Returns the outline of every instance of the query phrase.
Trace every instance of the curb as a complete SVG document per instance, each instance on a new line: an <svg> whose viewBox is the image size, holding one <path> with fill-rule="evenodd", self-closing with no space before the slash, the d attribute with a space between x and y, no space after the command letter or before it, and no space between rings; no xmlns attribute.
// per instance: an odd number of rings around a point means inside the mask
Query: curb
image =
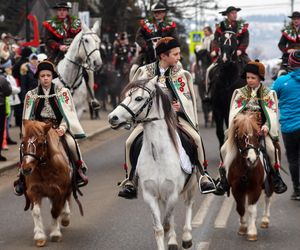
<svg viewBox="0 0 300 250"><path fill-rule="evenodd" d="M80 140L81 141L86 141L86 140L94 138L94 137L103 133L106 132L112 128L108 125L107 125L89 134L87 134L87 137ZM8 162L6 166L0 167L0 174L15 167L16 168L19 161L19 159L14 159L16 160L12 160L9 164ZM80 145L80 142L79 143Z"/></svg>

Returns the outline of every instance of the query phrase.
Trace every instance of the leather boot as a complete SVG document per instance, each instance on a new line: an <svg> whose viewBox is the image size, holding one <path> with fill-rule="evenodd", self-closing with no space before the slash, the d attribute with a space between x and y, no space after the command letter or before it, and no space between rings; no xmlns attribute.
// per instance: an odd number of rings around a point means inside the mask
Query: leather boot
<svg viewBox="0 0 300 250"><path fill-rule="evenodd" d="M283 181L280 174L278 169L274 170L273 168L273 171L271 171L272 182L274 190L275 193L279 194L283 193L287 191L287 186Z"/></svg>
<svg viewBox="0 0 300 250"><path fill-rule="evenodd" d="M88 177L86 176L87 170L88 169L84 161L80 160L76 162L77 169L76 178L76 182L78 187L82 187L88 184Z"/></svg>
<svg viewBox="0 0 300 250"><path fill-rule="evenodd" d="M19 177L15 182L14 180L14 194L18 196L22 196L24 194L25 190L25 182L24 177L20 172Z"/></svg>
<svg viewBox="0 0 300 250"><path fill-rule="evenodd" d="M217 190L213 193L216 195L220 195L221 196L225 194L225 193L229 191L229 186L226 176L226 171L225 167L219 167L220 180L218 184L217 182L216 189Z"/></svg>
<svg viewBox="0 0 300 250"><path fill-rule="evenodd" d="M118 196L121 197L125 198L126 199L136 199L137 197L137 188L135 184L131 181L129 181L123 186L121 191L119 191Z"/></svg>
<svg viewBox="0 0 300 250"><path fill-rule="evenodd" d="M292 195L291 196L291 200L295 200L300 201L300 185L292 185L294 186L294 190Z"/></svg>

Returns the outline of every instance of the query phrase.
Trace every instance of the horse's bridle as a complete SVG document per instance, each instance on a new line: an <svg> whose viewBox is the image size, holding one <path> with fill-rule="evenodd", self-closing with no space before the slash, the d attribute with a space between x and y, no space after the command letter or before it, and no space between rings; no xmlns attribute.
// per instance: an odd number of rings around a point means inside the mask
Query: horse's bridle
<svg viewBox="0 0 300 250"><path fill-rule="evenodd" d="M100 54L100 49L98 48L95 49L90 52L88 52L85 45L83 41L85 35L98 35L94 32L89 32L85 33L82 33L78 47L78 52L82 43L83 48L84 48L87 64L88 65L87 67L81 63L79 63L65 56L66 59L75 65L78 66L78 70L74 81L70 87L64 80L60 74L58 74L58 77L65 87L69 89L73 95L74 90L76 90L81 84L83 75L81 71L82 69L94 71L96 70L92 68L92 64L90 58L90 57L94 52L99 51Z"/></svg>
<svg viewBox="0 0 300 250"><path fill-rule="evenodd" d="M237 144L238 149L241 155L245 158L244 155L244 153L251 149L254 149L256 155L258 158L260 151L260 146L258 147L255 146L249 142L249 135L245 135L245 145L244 147L242 146L241 145L238 138L237 133L235 136Z"/></svg>
<svg viewBox="0 0 300 250"><path fill-rule="evenodd" d="M145 86L141 86L138 88L141 88L146 91L148 92L149 96L146 100L142 107L135 113L126 105L122 103L118 104L122 107L127 111L129 112L132 117L132 122L135 123L143 123L152 121L159 120L159 118L149 118L147 119L148 116L151 108L153 104L153 99L156 93L156 91L150 89ZM142 119L137 120L136 118L140 115L147 106L148 106L146 114L144 118ZM131 93L128 95L131 96Z"/></svg>
<svg viewBox="0 0 300 250"><path fill-rule="evenodd" d="M79 43L78 48L79 51L81 45L83 46L87 60L86 59L87 63L88 67L87 67L81 63L77 63L76 61L71 60L71 59L66 57L66 59L70 61L72 63L78 66L87 70L95 71L96 70L92 68L92 64L90 58L91 55L95 52L99 51L100 54L100 50L99 48L95 48L95 49L89 52L88 51L83 41L85 35L98 35L94 32L89 32L85 33L82 33Z"/></svg>
<svg viewBox="0 0 300 250"><path fill-rule="evenodd" d="M38 156L37 153L37 145L35 145L35 143L38 138L36 137L32 137L28 139L26 151L25 152L24 146L24 142L21 143L20 148L20 161L22 164L22 161L25 156L29 156L33 158L38 161L38 165L41 166L45 165L46 161L47 140L47 136L46 135L42 135L43 139L43 150L41 156Z"/></svg>

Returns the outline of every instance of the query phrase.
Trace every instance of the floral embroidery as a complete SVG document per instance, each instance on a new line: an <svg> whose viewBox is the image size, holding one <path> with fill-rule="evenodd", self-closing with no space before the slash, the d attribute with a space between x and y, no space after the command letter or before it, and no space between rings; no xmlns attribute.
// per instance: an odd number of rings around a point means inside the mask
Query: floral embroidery
<svg viewBox="0 0 300 250"><path fill-rule="evenodd" d="M186 92L188 93L183 93L184 96L189 100L193 99L192 98L190 92Z"/></svg>
<svg viewBox="0 0 300 250"><path fill-rule="evenodd" d="M64 96L63 103L64 101L67 105L69 100L68 93L67 92L63 92L63 98Z"/></svg>
<svg viewBox="0 0 300 250"><path fill-rule="evenodd" d="M182 78L183 77L179 77L174 84L177 90L178 88L180 92L184 92L184 88L186 84L185 83Z"/></svg>
<svg viewBox="0 0 300 250"><path fill-rule="evenodd" d="M25 103L26 101L26 107L27 109L30 105L30 103L32 103L31 99L29 95L27 95L26 99Z"/></svg>

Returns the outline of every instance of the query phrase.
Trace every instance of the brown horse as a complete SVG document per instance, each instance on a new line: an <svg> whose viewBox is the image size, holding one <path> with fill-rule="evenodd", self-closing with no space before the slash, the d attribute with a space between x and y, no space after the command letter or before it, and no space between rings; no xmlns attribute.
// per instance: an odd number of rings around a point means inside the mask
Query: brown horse
<svg viewBox="0 0 300 250"><path fill-rule="evenodd" d="M257 230L256 226L257 208L257 203L260 197L261 193L265 185L265 202L264 211L261 223L261 228L268 228L270 213L270 201L273 191L271 185L267 185L270 181L266 176L263 165L260 158L260 151L261 147L259 134L260 128L254 115L247 113L249 114L238 114L229 129L228 138L228 145L231 145L233 150L228 154L235 153L232 163L229 167L228 180L231 190L236 202L236 209L240 217L240 225L238 233L239 235L243 235L247 234L247 239L251 241L257 240ZM248 222L246 219L248 214Z"/></svg>
<svg viewBox="0 0 300 250"><path fill-rule="evenodd" d="M31 206L34 223L34 238L36 246L45 246L47 237L44 230L41 213L41 203L43 198L46 197L51 201L52 229L51 227L50 237L52 241L60 241L62 237L60 226L68 226L70 221L70 211L69 204L72 188L71 169L59 137L53 128L51 123L47 124L37 121L23 120L24 130L24 135L21 146L21 171L25 177L26 189L25 196L27 201L25 211Z"/></svg>

